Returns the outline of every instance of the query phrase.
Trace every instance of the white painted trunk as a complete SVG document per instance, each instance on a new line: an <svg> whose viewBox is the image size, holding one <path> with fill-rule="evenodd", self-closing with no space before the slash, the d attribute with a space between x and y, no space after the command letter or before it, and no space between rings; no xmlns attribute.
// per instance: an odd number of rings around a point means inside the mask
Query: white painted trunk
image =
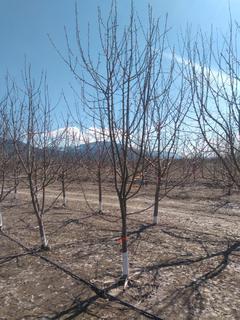
<svg viewBox="0 0 240 320"><path fill-rule="evenodd" d="M153 224L158 224L158 216L155 216L154 214L153 219Z"/></svg>
<svg viewBox="0 0 240 320"><path fill-rule="evenodd" d="M48 247L48 242L46 238L45 231L44 232L42 238L43 244L45 248Z"/></svg>
<svg viewBox="0 0 240 320"><path fill-rule="evenodd" d="M45 230L42 218L43 217L39 216L39 220L38 223L39 221L40 234L42 245L45 248L49 247L48 246L48 242L46 236Z"/></svg>
<svg viewBox="0 0 240 320"><path fill-rule="evenodd" d="M63 196L63 207L66 207L66 196Z"/></svg>
<svg viewBox="0 0 240 320"><path fill-rule="evenodd" d="M123 270L123 276L124 276L128 277L129 273L129 265L128 256L128 252L123 252L122 254Z"/></svg>
<svg viewBox="0 0 240 320"><path fill-rule="evenodd" d="M16 191L14 193L14 200L18 200L18 195Z"/></svg>

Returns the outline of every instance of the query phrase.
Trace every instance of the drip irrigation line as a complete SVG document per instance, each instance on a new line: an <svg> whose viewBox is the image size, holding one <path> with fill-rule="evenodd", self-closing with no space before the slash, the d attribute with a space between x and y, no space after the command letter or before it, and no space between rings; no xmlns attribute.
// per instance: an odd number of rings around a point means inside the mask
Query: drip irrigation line
<svg viewBox="0 0 240 320"><path fill-rule="evenodd" d="M0 234L1 234L8 239L13 242L17 244L31 255L37 257L51 265L57 269L60 270L75 280L86 285L87 286L93 291L101 298L116 302L126 307L135 311L149 319L158 320L162 320L164 319L147 311L139 308L117 297L110 294L104 289L99 288L88 280L84 279L77 275L73 273L69 270L48 258L44 256L43 256L37 252L28 248L20 242L17 240L8 235L2 230L0 230Z"/></svg>
<svg viewBox="0 0 240 320"><path fill-rule="evenodd" d="M31 252L26 252L22 253L13 255L5 256L0 257L0 265L1 265L10 261L14 259L16 259L18 262L18 258L25 256L30 255L33 253Z"/></svg>

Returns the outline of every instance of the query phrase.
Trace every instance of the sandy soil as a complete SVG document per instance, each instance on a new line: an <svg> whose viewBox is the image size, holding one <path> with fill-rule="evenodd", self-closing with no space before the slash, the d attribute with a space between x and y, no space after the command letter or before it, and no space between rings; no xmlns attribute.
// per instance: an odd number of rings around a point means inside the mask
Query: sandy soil
<svg viewBox="0 0 240 320"><path fill-rule="evenodd" d="M240 319L240 201L238 193L228 197L224 196L222 190L210 189L198 186L176 190L160 202L159 225L151 226L152 208L140 213L136 212L152 204L151 187L146 187L140 195L129 202L129 236L130 282L129 287L124 291L122 286L113 286L118 280L121 273L121 256L119 240L121 223L117 199L111 189L106 186L104 194L104 215L99 215L93 211L98 207L96 187L90 184L85 187L88 206L83 195L76 186L68 192L67 208L62 208L59 201L45 216L45 223L51 250L40 254L100 288L106 289L108 293L130 303L163 319L202 319ZM127 319L147 319L143 315L109 299L99 297L89 286L78 281L37 256L30 255L20 246L1 234L0 273L0 320L23 319ZM4 222L4 234L16 239L29 248L39 248L39 237L36 219L33 214L27 190L22 189L19 193L19 199L15 201L10 199L1 205ZM49 190L48 201L54 199L57 190Z"/></svg>

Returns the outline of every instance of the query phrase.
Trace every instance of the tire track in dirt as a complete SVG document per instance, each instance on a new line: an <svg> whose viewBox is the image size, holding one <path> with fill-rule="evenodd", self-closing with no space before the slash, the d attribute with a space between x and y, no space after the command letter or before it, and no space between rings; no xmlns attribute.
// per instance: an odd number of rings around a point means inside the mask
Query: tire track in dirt
<svg viewBox="0 0 240 320"><path fill-rule="evenodd" d="M194 206L189 206L186 202L178 200L165 199L162 201L162 205L160 209L160 216L162 212L167 221L170 214L172 222L176 223L176 221L184 220L190 223L194 221L194 224L198 225L200 224L204 225L206 223L206 219L211 219L211 224L216 226L218 230L223 221L227 227L231 229L232 223L234 228L236 223L240 224L239 223L239 216L232 216L221 214L213 214L205 213L206 209L201 206L198 208ZM128 206L128 209L137 214L137 212L145 209L149 207L153 202L150 198L134 198ZM119 205L117 202L117 197L113 195L107 195L102 199L106 198L111 199L116 201L104 201L104 208L115 208L119 209ZM72 192L68 192L68 194L75 195L77 196L73 196L67 197L67 201L70 201L82 203L87 203L82 193ZM86 196L87 200L90 205L98 205L98 199L93 199L98 197L98 195L94 193L87 193ZM49 190L47 196L49 198L53 199L57 197L56 190ZM26 190L20 190L18 194L29 196L29 192ZM150 209L145 212L150 215L145 217L151 217L152 211Z"/></svg>
<svg viewBox="0 0 240 320"><path fill-rule="evenodd" d="M115 202L104 202L104 206L111 207L119 208L119 206L117 202L117 197L113 197L108 197L114 200L116 200L116 204ZM85 197L67 197L67 201L85 202L87 201L83 198ZM133 210L141 210L145 208L143 206L135 205L131 204L133 205L128 205L128 208ZM89 198L88 195L86 197L88 202L91 204L96 205L98 205L98 200L94 200ZM28 191L24 191L22 190L18 192L18 194L23 195L30 197ZM56 198L57 195L55 194L50 194L48 193L46 197L49 198L53 199ZM134 201L141 202L143 202L143 199L134 199ZM92 194L90 194L94 197L96 195ZM149 202L148 205L151 204L151 202ZM70 194L74 194L73 192ZM51 192L53 193L53 191Z"/></svg>

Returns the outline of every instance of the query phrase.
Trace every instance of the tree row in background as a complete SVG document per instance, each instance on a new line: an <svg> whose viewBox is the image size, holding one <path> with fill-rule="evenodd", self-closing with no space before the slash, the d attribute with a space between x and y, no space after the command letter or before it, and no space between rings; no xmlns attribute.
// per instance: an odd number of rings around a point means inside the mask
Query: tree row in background
<svg viewBox="0 0 240 320"><path fill-rule="evenodd" d="M220 51L211 37L207 37L199 33L193 42L188 35L182 41L182 58L175 54L175 50L169 46L167 19L163 21L154 19L150 8L148 14L148 26L144 27L132 8L128 24L124 28L120 27L115 3L113 2L108 18L104 20L99 10L99 53L91 55L91 48L82 43L78 20L78 13L76 7L76 40L78 51L74 54L67 35L67 53L66 57L54 46L60 56L67 65L77 81L77 87L79 106L77 110L72 110L72 117L65 120L64 129L57 129L54 117L57 113L50 100L45 74L37 81L32 75L30 64L25 66L23 80L20 84L7 77L6 82L6 93L0 102L1 123L0 134L0 203L13 193L16 199L18 187L28 189L33 209L39 228L42 249L50 249L45 228L44 217L58 202L67 207L67 190L74 182L84 193L84 186L90 181L98 186L98 207L95 214L104 214L104 185L113 186L118 200L121 218L122 274L125 280L129 275L128 238L128 227L129 201L140 194L148 184L153 199L152 204L144 209L152 213L152 225L158 224L161 200L171 192L174 188L188 183L205 182L220 184L227 187L228 194L235 188L239 188L239 152L240 130L239 86L237 42L238 26L235 31L230 24L230 34L224 41L224 46ZM49 188L54 188L58 191L53 198L48 197ZM78 129L77 133L72 130L71 123Z"/></svg>

